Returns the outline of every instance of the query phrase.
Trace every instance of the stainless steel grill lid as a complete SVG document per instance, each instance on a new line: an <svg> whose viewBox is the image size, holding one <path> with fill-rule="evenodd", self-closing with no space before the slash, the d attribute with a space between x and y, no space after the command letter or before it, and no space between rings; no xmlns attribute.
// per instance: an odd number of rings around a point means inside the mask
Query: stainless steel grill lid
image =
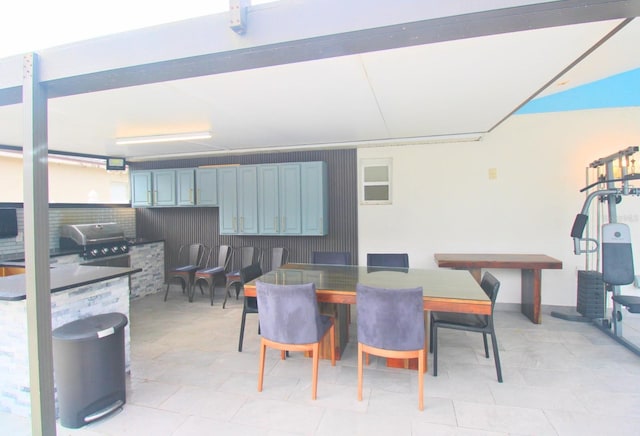
<svg viewBox="0 0 640 436"><path fill-rule="evenodd" d="M124 241L124 231L115 223L96 223L94 224L87 224L65 225L61 226L61 232L60 237L70 239L80 246L85 246L110 242Z"/></svg>

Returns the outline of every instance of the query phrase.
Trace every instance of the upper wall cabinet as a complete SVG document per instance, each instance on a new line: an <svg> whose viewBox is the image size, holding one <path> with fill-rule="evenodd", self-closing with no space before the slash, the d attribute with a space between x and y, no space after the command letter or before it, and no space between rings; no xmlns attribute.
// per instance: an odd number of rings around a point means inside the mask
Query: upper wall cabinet
<svg viewBox="0 0 640 436"><path fill-rule="evenodd" d="M132 171L131 176L132 202L132 206L137 207L162 206L176 206L176 170L152 170L150 171Z"/></svg>
<svg viewBox="0 0 640 436"><path fill-rule="evenodd" d="M326 235L328 230L327 219L327 192L326 165L323 161L302 163L270 164L219 169L218 176L220 215L220 234L297 235Z"/></svg>
<svg viewBox="0 0 640 436"><path fill-rule="evenodd" d="M239 166L238 167L220 168L218 172L219 202L220 209L219 216L220 234L236 234L245 235L258 234L257 195L257 166Z"/></svg>
<svg viewBox="0 0 640 436"><path fill-rule="evenodd" d="M198 206L218 206L217 174L217 168L198 168L195 170L196 178L196 201Z"/></svg>
<svg viewBox="0 0 640 436"><path fill-rule="evenodd" d="M176 171L177 195L177 205L182 206L192 206L196 204L195 191L194 169L181 169Z"/></svg>
<svg viewBox="0 0 640 436"><path fill-rule="evenodd" d="M258 195L259 229L261 235L298 235L302 234L301 217L301 199L300 164L262 165L258 167Z"/></svg>
<svg viewBox="0 0 640 436"><path fill-rule="evenodd" d="M181 169L131 171L131 189L132 207L145 207L160 206L164 207L175 206L218 206L217 168L189 168Z"/></svg>

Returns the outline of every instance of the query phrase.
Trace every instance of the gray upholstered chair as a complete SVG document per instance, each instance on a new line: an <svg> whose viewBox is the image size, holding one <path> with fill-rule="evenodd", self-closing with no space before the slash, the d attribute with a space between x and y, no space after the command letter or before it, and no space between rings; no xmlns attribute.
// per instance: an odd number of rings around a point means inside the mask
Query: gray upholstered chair
<svg viewBox="0 0 640 436"><path fill-rule="evenodd" d="M433 375L437 377L438 361L438 329L444 328L482 333L486 358L490 358L489 353L487 339L487 334L491 335L495 363L498 381L503 382L497 342L493 320L493 314L496 298L500 287L500 283L490 272L485 272L481 282L481 286L491 301L491 315L481 315L461 313L437 312L432 312L430 320L430 347L433 352Z"/></svg>
<svg viewBox="0 0 640 436"><path fill-rule="evenodd" d="M281 351L281 358L285 359L285 351L311 351L313 359L312 366L312 399L316 400L320 341L328 334L330 336L331 358L332 366L335 366L335 330L333 318L319 313L315 288L313 283L298 285L279 285L269 284L257 281L256 288L261 334L260 359L258 381L258 391L262 392L266 347L270 347Z"/></svg>
<svg viewBox="0 0 640 436"><path fill-rule="evenodd" d="M424 374L426 366L425 334L423 300L423 288L399 289L391 289L379 288L358 284L356 290L358 357L358 400L362 401L363 371L363 353L371 354L383 357L404 359L417 358L418 362L419 410L423 410L424 406L423 394L424 380Z"/></svg>

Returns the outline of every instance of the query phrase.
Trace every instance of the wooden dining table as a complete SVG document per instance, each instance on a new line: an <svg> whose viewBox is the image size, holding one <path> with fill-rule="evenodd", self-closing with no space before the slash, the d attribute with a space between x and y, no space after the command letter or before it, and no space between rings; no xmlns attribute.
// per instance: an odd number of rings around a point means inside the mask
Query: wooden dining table
<svg viewBox="0 0 640 436"><path fill-rule="evenodd" d="M512 269L521 269L521 312L537 325L542 322L541 303L542 269L563 269L562 261L543 254L509 254L493 253L489 254L475 253L435 253L434 258L439 267L469 270L479 283L481 279L481 268Z"/></svg>
<svg viewBox="0 0 640 436"><path fill-rule="evenodd" d="M349 266L306 264L287 264L244 285L245 296L256 296L256 281L273 284L294 285L313 282L315 284L318 301L330 305L320 309L329 309L336 318L336 356L341 356L348 341L348 325L346 311L351 304L356 304L356 285L360 283L371 286L392 289L422 287L425 311L441 311L486 314L491 314L491 302L469 271L438 269L399 268L384 268L360 266ZM321 344L321 357L328 356L328 342Z"/></svg>

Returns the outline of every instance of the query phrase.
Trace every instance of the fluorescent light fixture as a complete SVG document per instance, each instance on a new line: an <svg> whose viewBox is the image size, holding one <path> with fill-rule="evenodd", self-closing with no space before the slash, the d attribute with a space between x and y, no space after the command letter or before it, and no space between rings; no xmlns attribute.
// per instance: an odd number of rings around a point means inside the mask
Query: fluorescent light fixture
<svg viewBox="0 0 640 436"><path fill-rule="evenodd" d="M193 132L174 134L157 135L120 138L116 139L116 145L131 145L138 144L159 143L180 141L184 141L204 139L210 139L212 136L211 132Z"/></svg>

